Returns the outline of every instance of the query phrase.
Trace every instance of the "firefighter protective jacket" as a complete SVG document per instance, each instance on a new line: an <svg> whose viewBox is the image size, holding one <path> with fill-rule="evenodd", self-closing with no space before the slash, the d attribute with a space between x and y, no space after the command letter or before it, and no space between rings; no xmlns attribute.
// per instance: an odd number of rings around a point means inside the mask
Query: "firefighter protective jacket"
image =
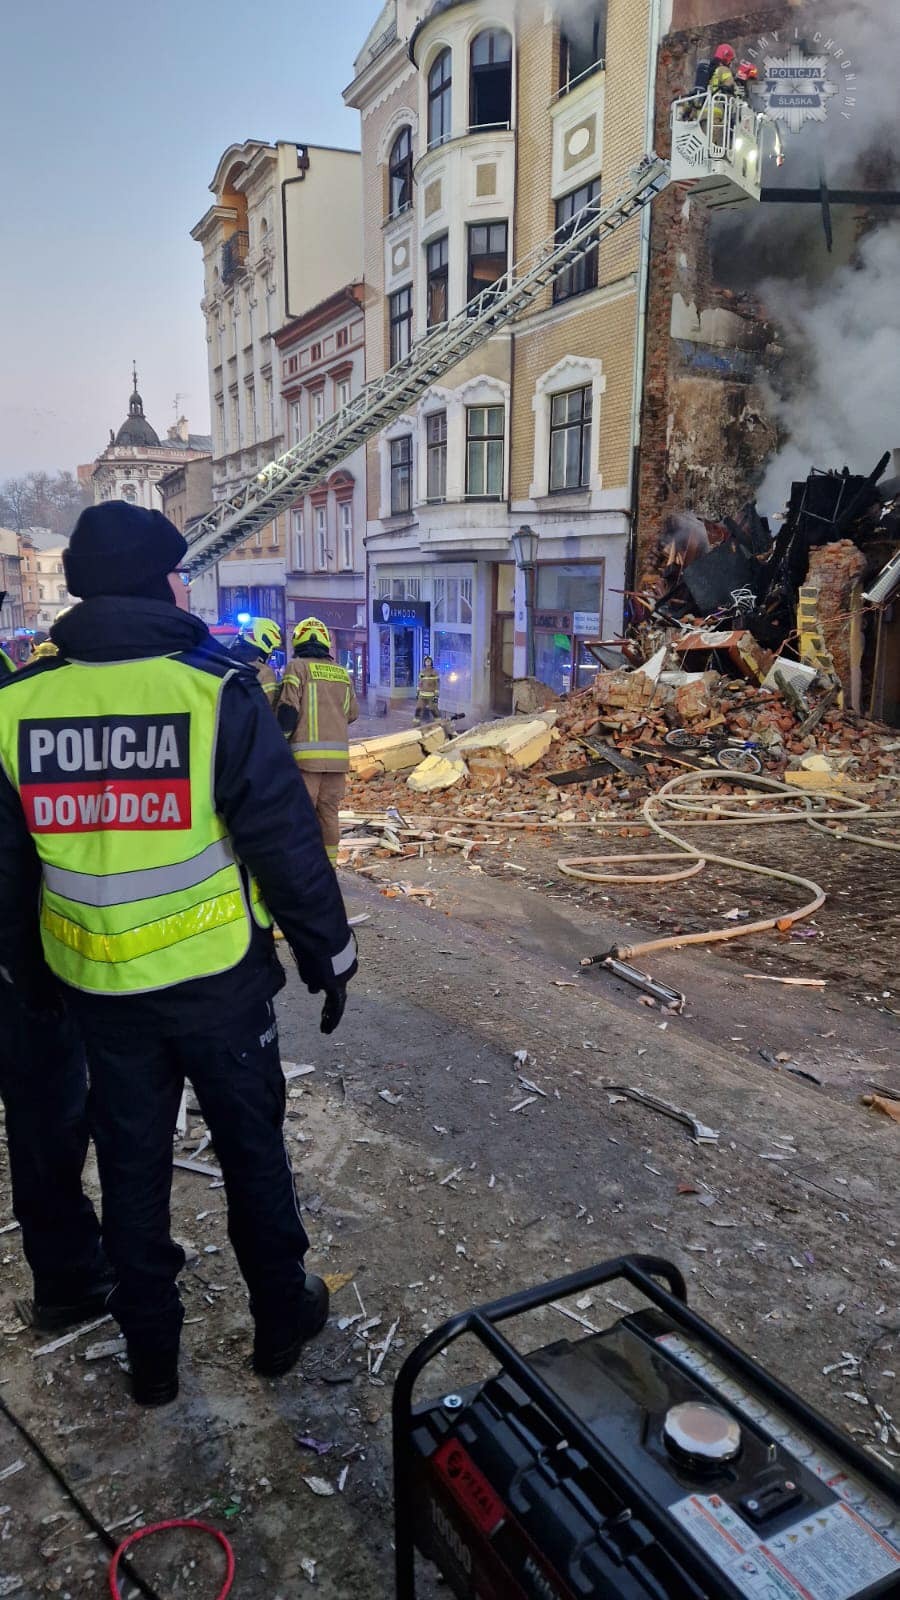
<svg viewBox="0 0 900 1600"><path fill-rule="evenodd" d="M279 684L275 671L252 642L238 637L231 646L228 653L233 657L251 668L255 673L267 700L274 710Z"/></svg>
<svg viewBox="0 0 900 1600"><path fill-rule="evenodd" d="M349 765L348 742L348 725L359 716L359 708L350 674L330 659L293 656L283 676L278 703L278 721L289 741L294 758L300 768L312 772L345 772Z"/></svg>

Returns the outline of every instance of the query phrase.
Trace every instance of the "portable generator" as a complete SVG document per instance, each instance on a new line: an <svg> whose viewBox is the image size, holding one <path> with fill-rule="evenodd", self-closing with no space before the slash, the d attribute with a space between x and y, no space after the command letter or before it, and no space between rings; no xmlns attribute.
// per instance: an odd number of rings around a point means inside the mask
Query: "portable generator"
<svg viewBox="0 0 900 1600"><path fill-rule="evenodd" d="M675 1266L656 1257L625 1257L469 1311L436 1330L408 1356L397 1380L393 1403L397 1600L415 1600L417 1547L461 1600L849 1600L900 1597L900 1481L882 1459L869 1456L688 1307L684 1280ZM524 1356L497 1330L501 1322L619 1278L641 1292L648 1304L606 1330L556 1342ZM438 1354L465 1333L476 1336L500 1369L487 1380L413 1405L413 1387Z"/></svg>

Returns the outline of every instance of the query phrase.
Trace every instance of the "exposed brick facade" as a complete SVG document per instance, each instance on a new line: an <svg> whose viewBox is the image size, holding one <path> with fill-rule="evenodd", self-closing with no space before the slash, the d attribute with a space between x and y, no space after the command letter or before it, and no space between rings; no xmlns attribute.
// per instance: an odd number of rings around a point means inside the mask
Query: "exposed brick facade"
<svg viewBox="0 0 900 1600"><path fill-rule="evenodd" d="M836 672L846 695L850 696L853 682L853 669L859 666L858 659L854 660L854 640L861 642L859 609L860 581L867 568L866 556L849 540L842 540L813 549L810 555L807 586L818 590L817 617L823 640L833 659Z"/></svg>

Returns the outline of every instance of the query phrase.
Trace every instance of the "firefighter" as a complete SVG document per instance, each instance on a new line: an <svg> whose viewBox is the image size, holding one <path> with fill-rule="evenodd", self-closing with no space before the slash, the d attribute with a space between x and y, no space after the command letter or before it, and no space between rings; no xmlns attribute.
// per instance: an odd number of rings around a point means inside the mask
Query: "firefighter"
<svg viewBox="0 0 900 1600"><path fill-rule="evenodd" d="M415 720L432 720L438 716L440 692L440 677L436 670L431 656L425 656L417 685L417 700L414 716Z"/></svg>
<svg viewBox="0 0 900 1600"><path fill-rule="evenodd" d="M229 653L255 670L260 685L274 711L279 686L277 677L270 663L272 652L283 649L283 638L281 630L277 623L269 619L258 618L232 642Z"/></svg>
<svg viewBox="0 0 900 1600"><path fill-rule="evenodd" d="M336 861L340 837L339 810L345 787L345 775L349 765L348 725L358 718L359 709L351 675L332 660L330 634L325 624L312 615L298 623L293 632L293 656L283 676L277 709L278 722L287 738L319 820L327 855L333 865Z"/></svg>
<svg viewBox="0 0 900 1600"><path fill-rule="evenodd" d="M44 959L64 990L85 1043L90 1080L89 1112L103 1194L103 1241L116 1281L108 1303L127 1339L134 1400L149 1405L170 1402L178 1392L178 1347L183 1314L176 1281L185 1256L168 1231L173 1139L185 1077L193 1084L226 1180L229 1235L250 1292L256 1371L273 1377L288 1371L328 1317L328 1288L303 1268L307 1242L283 1139L285 1093L272 998L286 981L273 947L272 920L276 916L309 991L324 994L321 1031L337 1027L356 965L355 943L307 794L255 685L212 640L204 623L175 604L176 569L188 547L162 513L111 500L82 512L64 557L68 588L83 601L52 629L59 656L4 683L0 732L0 960L18 992L28 987L23 958L37 905Z"/></svg>
<svg viewBox="0 0 900 1600"><path fill-rule="evenodd" d="M722 93L733 95L735 88L735 79L732 69L736 57L736 53L730 44L723 43L716 47L713 57L713 70L709 79L708 88L709 93Z"/></svg>

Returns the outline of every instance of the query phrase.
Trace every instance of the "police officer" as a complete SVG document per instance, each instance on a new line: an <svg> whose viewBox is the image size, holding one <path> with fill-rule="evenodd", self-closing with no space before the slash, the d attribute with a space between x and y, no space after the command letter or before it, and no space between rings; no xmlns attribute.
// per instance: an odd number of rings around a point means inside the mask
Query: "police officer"
<svg viewBox="0 0 900 1600"><path fill-rule="evenodd" d="M333 865L336 861L340 838L339 811L349 765L348 725L358 718L359 708L350 674L332 660L330 631L318 618L308 617L297 624L293 634L293 656L282 679L277 708L278 722L287 738L318 817L327 854Z"/></svg>
<svg viewBox="0 0 900 1600"><path fill-rule="evenodd" d="M279 686L278 679L270 661L273 652L282 649L283 639L280 627L272 619L257 618L235 639L230 648L230 654L255 670L259 683L270 704L274 708Z"/></svg>
<svg viewBox="0 0 900 1600"><path fill-rule="evenodd" d="M225 1176L230 1237L250 1292L256 1371L272 1377L288 1371L328 1317L328 1289L302 1266L308 1244L283 1143L285 1092L272 999L285 980L272 943L272 918L276 916L308 989L325 994L321 1027L330 1033L342 1017L347 982L356 971L355 944L309 800L253 677L213 643L204 624L175 604L175 569L186 551L185 540L161 513L112 501L82 512L64 559L69 590L83 599L53 630L58 658L5 683L0 731L0 963L17 972L6 929L34 899L34 876L41 872L40 933L46 963L64 986L84 1038L90 1074L90 1113L103 1193L103 1239L116 1279L109 1303L127 1338L135 1400L158 1405L176 1397L182 1308L175 1283L185 1256L169 1234L172 1140L185 1077L192 1081Z"/></svg>

